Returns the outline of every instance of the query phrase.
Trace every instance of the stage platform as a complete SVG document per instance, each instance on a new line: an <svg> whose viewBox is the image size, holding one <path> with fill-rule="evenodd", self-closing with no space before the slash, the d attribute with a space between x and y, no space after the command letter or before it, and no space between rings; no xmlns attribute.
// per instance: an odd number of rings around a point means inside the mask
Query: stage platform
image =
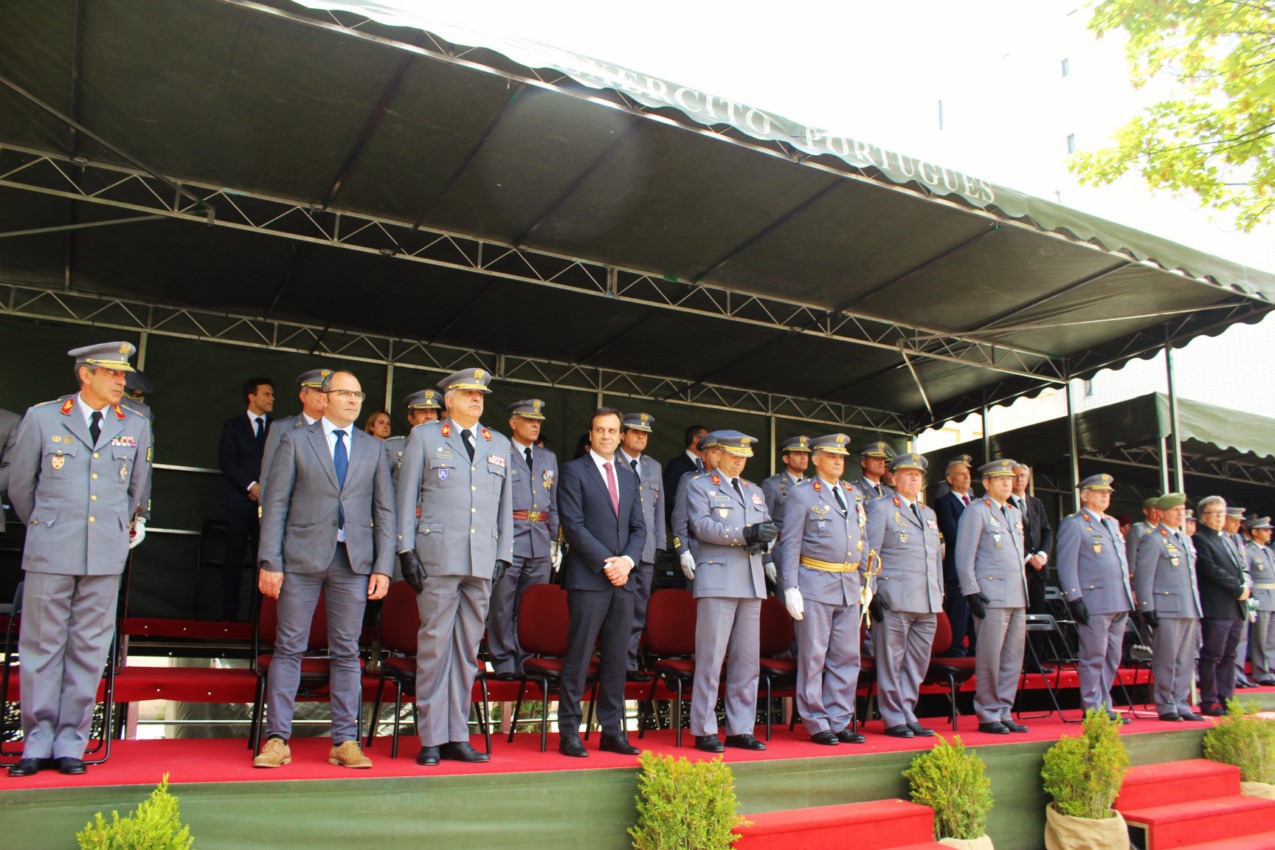
<svg viewBox="0 0 1275 850"><path fill-rule="evenodd" d="M636 759L595 751L595 735L587 761L560 756L552 734L549 752L539 753L539 734L519 734L512 745L496 738L492 762L474 767L446 761L433 769L415 766L416 740L405 737L398 760L389 758L389 738L378 739L368 753L376 763L370 771L352 771L328 765L326 738L294 738L292 764L275 770L254 770L243 739L116 741L109 761L80 778L45 772L23 780L0 777L0 833L9 847L45 850L76 847L73 836L98 811L131 810L167 772L199 849L362 847L370 841L398 847L527 848L624 848L631 845L624 831L635 819ZM734 770L742 813L908 796L902 771L933 739L900 740L883 736L880 720L866 724L867 745L824 747L812 744L804 731L778 727L765 753L728 750L724 757ZM1029 734L1002 736L978 733L974 717L962 717L957 733L988 762L996 803L988 829L997 847L1024 850L1041 847L1045 799L1038 780L1043 751L1060 736L1079 734L1079 723L1064 723L1057 716L1028 720ZM1133 765L1200 757L1203 732L1213 723L1162 723L1149 711L1122 729ZM675 748L672 731L658 731L633 741L647 749L694 759L710 758L689 745ZM1243 692L1243 698L1275 708L1275 688ZM951 733L947 720L926 721L944 735Z"/></svg>

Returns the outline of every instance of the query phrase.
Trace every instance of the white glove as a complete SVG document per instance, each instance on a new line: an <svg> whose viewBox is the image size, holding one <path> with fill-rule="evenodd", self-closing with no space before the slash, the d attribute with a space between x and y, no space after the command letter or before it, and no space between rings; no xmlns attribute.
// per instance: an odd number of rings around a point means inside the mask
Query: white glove
<svg viewBox="0 0 1275 850"><path fill-rule="evenodd" d="M793 620L798 621L802 621L804 614L804 600L800 591L798 588L791 588L786 590L784 596L786 608Z"/></svg>
<svg viewBox="0 0 1275 850"><path fill-rule="evenodd" d="M136 517L131 525L129 547L130 550L142 543L146 535L146 520L142 517Z"/></svg>
<svg viewBox="0 0 1275 850"><path fill-rule="evenodd" d="M561 544L554 540L551 544L551 549L550 558L552 571L556 573L561 568L563 557L563 552Z"/></svg>
<svg viewBox="0 0 1275 850"><path fill-rule="evenodd" d="M682 553L679 558L682 571L688 581L693 581L696 565L694 556L688 551Z"/></svg>
<svg viewBox="0 0 1275 850"><path fill-rule="evenodd" d="M773 561L771 562L766 562L763 564L764 570L766 576L772 584L777 584L777 571Z"/></svg>

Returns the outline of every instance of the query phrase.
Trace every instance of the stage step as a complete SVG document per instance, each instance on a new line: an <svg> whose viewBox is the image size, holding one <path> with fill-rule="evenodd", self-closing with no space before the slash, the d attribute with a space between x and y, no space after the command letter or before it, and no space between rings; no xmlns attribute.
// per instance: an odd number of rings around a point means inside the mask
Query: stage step
<svg viewBox="0 0 1275 850"><path fill-rule="evenodd" d="M752 824L735 830L741 837L735 846L736 850L788 850L798 846L804 850L841 850L852 845L857 850L916 850L939 847L933 840L933 813L929 807L898 799L757 813L744 815Z"/></svg>
<svg viewBox="0 0 1275 850"><path fill-rule="evenodd" d="M1241 795L1239 769L1198 759L1193 760L1129 768L1121 791L1114 806L1128 823L1136 845L1149 850L1238 850L1242 848L1275 848L1275 801ZM1143 834L1141 843L1136 840L1139 830Z"/></svg>

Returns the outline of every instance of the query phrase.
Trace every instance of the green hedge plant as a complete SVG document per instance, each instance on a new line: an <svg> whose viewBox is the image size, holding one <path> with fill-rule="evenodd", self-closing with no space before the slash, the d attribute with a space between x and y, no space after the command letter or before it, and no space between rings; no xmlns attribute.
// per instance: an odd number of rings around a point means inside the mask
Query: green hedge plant
<svg viewBox="0 0 1275 850"><path fill-rule="evenodd" d="M1119 722L1110 718L1102 707L1087 711L1083 723L1083 733L1078 737L1065 736L1045 751L1042 773L1044 790L1053 797L1058 812L1073 817L1100 819L1113 817L1112 806L1121 788L1129 759L1119 734Z"/></svg>
<svg viewBox="0 0 1275 850"><path fill-rule="evenodd" d="M86 824L85 829L75 835L81 850L191 850L194 843L188 828L181 823L178 798L168 792L168 774L164 774L162 781L148 799L140 803L134 813L122 818L115 810L109 823L100 812L96 813L94 821Z"/></svg>
<svg viewBox="0 0 1275 850"><path fill-rule="evenodd" d="M1258 706L1254 703L1244 704L1233 698L1227 702L1227 716L1203 736L1203 747L1206 758L1239 767L1243 781L1275 784L1275 721L1253 716Z"/></svg>
<svg viewBox="0 0 1275 850"><path fill-rule="evenodd" d="M985 763L974 753L965 748L959 736L954 736L950 744L941 735L931 750L917 754L903 776L909 781L912 801L933 808L935 838L975 839L985 834L988 816L993 804L990 779L987 775Z"/></svg>
<svg viewBox="0 0 1275 850"><path fill-rule="evenodd" d="M728 850L740 837L731 830L748 822L736 815L737 801L731 769L719 758L708 761L691 762L686 759L660 755L647 751L640 756L637 803L637 823L628 831L637 850Z"/></svg>

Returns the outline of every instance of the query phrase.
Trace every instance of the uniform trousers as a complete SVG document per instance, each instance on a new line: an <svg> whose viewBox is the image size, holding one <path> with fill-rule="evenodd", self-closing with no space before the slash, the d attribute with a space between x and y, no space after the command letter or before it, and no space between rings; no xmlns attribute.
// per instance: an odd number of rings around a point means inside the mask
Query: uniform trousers
<svg viewBox="0 0 1275 850"><path fill-rule="evenodd" d="M501 574L499 580L493 583L487 627L488 649L491 654L494 672L498 674L521 674L526 654L522 651L517 638L517 626L522 595L529 586L548 583L551 572L551 562L548 557L534 558L521 558L515 557L510 567Z"/></svg>
<svg viewBox="0 0 1275 850"><path fill-rule="evenodd" d="M21 719L24 733L23 758L82 758L87 744L96 696L115 629L120 575L75 576L25 571L19 641L21 702Z"/></svg>
<svg viewBox="0 0 1275 850"><path fill-rule="evenodd" d="M932 646L937 627L937 614L897 612L891 609L885 612L883 620L873 626L879 710L886 728L918 722L915 712L920 687L929 666Z"/></svg>
<svg viewBox="0 0 1275 850"><path fill-rule="evenodd" d="M983 618L974 617L977 634L975 672L976 688L974 707L980 723L989 723L1011 718L1011 711L1016 696L1025 648L1026 624L1025 608L989 608Z"/></svg>
<svg viewBox="0 0 1275 850"><path fill-rule="evenodd" d="M326 571L317 573L286 573L279 597L277 634L268 676L268 709L266 727L266 736L288 739L291 734L296 695L300 685L302 660L309 646L312 622L320 594L324 596L328 630L327 641L330 660L329 686L332 722L331 735L334 746L358 738L358 721L362 698L361 670L359 660L359 645L367 599L369 576L356 574L350 567L345 545L339 542Z"/></svg>
<svg viewBox="0 0 1275 850"><path fill-rule="evenodd" d="M1269 677L1275 674L1275 611L1259 611L1250 631L1250 643L1254 677Z"/></svg>
<svg viewBox="0 0 1275 850"><path fill-rule="evenodd" d="M803 724L812 735L822 731L838 732L848 727L855 714L855 698L860 670L860 606L831 604L812 600L805 600L803 619L794 623L798 647L796 689L797 707Z"/></svg>
<svg viewBox="0 0 1275 850"><path fill-rule="evenodd" d="M1199 673L1198 680L1201 704L1206 706L1212 703L1224 703L1233 697L1235 688L1235 655L1243 622L1238 616L1230 619L1205 618L1200 622L1203 638L1198 665Z"/></svg>
<svg viewBox="0 0 1275 850"><path fill-rule="evenodd" d="M473 576L427 576L417 602L421 623L418 635L417 680L418 733L423 747L439 746L451 742L469 742L468 720L472 702L472 690L477 671L477 656L489 605L491 580Z"/></svg>
<svg viewBox="0 0 1275 850"><path fill-rule="evenodd" d="M1159 714L1179 714L1191 712L1190 697L1191 678L1194 671L1200 627L1197 618L1160 617L1152 635L1152 646L1153 700Z"/></svg>
<svg viewBox="0 0 1275 850"><path fill-rule="evenodd" d="M759 674L760 622L761 600L757 598L701 597L697 601L695 661L690 724L692 734L698 737L718 734L716 708L723 662L728 658L724 694L728 735L752 734L755 728Z"/></svg>
<svg viewBox="0 0 1275 850"><path fill-rule="evenodd" d="M1110 695L1120 663L1128 612L1106 614L1090 613L1088 624L1077 624L1079 640L1079 673L1081 705L1084 710L1105 706L1109 709L1112 703Z"/></svg>
<svg viewBox="0 0 1275 850"><path fill-rule="evenodd" d="M627 669L634 672L639 669L639 652L642 633L646 623L648 606L653 582L654 564L649 562L641 562L630 575L630 580L634 585L633 625L629 642Z"/></svg>
<svg viewBox="0 0 1275 850"><path fill-rule="evenodd" d="M624 696L628 643L632 620L633 592L614 586L606 590L568 590L570 614L568 629L568 653L564 661L558 710L559 733L565 736L578 735L582 713L581 706L590 661L596 645L598 649L598 676L597 717L604 734L618 734L624 731Z"/></svg>

